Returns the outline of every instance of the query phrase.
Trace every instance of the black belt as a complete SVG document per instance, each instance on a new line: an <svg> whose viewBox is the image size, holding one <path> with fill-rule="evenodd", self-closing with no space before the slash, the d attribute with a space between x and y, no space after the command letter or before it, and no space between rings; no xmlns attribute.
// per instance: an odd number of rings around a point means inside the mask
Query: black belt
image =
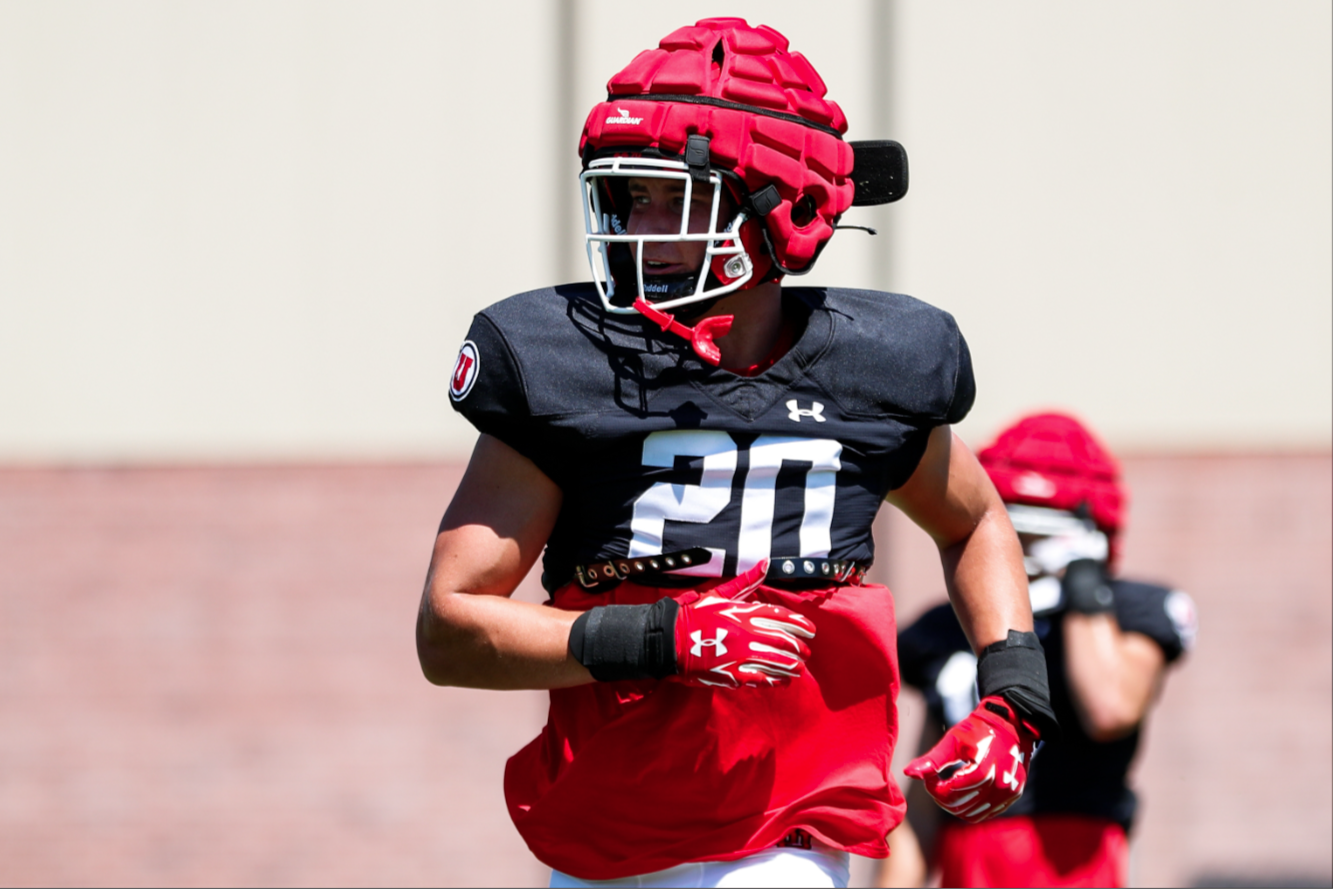
<svg viewBox="0 0 1333 889"><path fill-rule="evenodd" d="M813 837L806 831L800 828L796 828L791 831L781 840L776 845L777 848L797 848L809 850L813 847Z"/></svg>
<svg viewBox="0 0 1333 889"><path fill-rule="evenodd" d="M629 579L665 573L694 565L707 563L711 557L710 551L702 546L689 549L636 558L621 558L575 566L574 577L587 590ZM817 581L860 584L870 564L855 560L837 560L820 557L783 556L771 558L766 580L772 582Z"/></svg>

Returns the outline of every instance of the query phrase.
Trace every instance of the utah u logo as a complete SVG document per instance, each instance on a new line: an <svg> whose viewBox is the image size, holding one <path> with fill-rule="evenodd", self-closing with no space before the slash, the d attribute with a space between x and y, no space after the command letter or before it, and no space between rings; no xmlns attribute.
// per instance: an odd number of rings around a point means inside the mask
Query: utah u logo
<svg viewBox="0 0 1333 889"><path fill-rule="evenodd" d="M797 399L787 400L786 405L789 411L789 418L799 423L802 417L808 417L813 419L817 422L822 423L827 420L823 415L824 405L816 401L812 403L812 409L800 409Z"/></svg>
<svg viewBox="0 0 1333 889"><path fill-rule="evenodd" d="M694 644L691 649L691 655L695 657L701 656L704 646L714 648L714 655L720 657L726 655L727 649L723 642L728 633L726 629L718 629L714 639L704 639L702 631L696 630L691 633L691 638Z"/></svg>
<svg viewBox="0 0 1333 889"><path fill-rule="evenodd" d="M476 380L479 367L479 358L477 348L471 340L467 340L461 347L450 383L450 396L456 401L460 401L468 395Z"/></svg>

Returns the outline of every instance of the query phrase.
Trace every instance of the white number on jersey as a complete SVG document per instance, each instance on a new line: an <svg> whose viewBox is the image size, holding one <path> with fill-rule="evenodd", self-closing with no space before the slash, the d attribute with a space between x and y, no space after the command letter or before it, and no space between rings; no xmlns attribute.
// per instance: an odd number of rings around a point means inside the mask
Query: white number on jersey
<svg viewBox="0 0 1333 889"><path fill-rule="evenodd" d="M777 477L785 461L809 463L805 481L804 508L799 535L800 557L820 557L829 555L837 473L840 469L841 444L834 440L783 436L760 436L749 449L750 462L742 493L740 528L735 547L738 572L743 572L771 556ZM635 558L661 554L666 520L704 524L712 522L731 501L731 489L737 466L738 447L727 433L703 430L674 430L651 433L644 442L643 465L670 468L677 456L702 457L702 477L699 484L654 483L634 504L628 557ZM721 576L727 548L708 547L712 558L706 563L676 572L704 576Z"/></svg>

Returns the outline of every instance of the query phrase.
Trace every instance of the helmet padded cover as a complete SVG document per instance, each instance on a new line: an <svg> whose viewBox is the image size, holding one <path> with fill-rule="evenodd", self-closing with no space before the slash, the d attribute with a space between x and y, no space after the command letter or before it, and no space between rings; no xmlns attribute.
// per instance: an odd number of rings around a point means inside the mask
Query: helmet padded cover
<svg viewBox="0 0 1333 889"><path fill-rule="evenodd" d="M786 273L808 272L823 244L831 238L837 219L853 204L853 148L839 137L848 126L838 105L824 98L826 85L800 53L788 52L786 37L766 26L751 27L740 18L709 18L671 33L654 49L642 52L608 82L608 101L595 106L587 118L580 143L582 157L609 149L656 149L665 155L681 155L689 135L708 135L711 164L735 172L750 194L772 183L781 200L762 219L778 265ZM749 106L749 110L691 102L692 98ZM680 102L656 98L680 95Z"/></svg>
<svg viewBox="0 0 1333 889"><path fill-rule="evenodd" d="M1096 525L1110 540L1112 565L1118 558L1118 535L1123 526L1126 495L1118 462L1082 423L1073 417L1059 413L1042 413L1025 417L999 433L993 443L978 451L977 457L986 470L1004 502L1073 511L1085 506Z"/></svg>

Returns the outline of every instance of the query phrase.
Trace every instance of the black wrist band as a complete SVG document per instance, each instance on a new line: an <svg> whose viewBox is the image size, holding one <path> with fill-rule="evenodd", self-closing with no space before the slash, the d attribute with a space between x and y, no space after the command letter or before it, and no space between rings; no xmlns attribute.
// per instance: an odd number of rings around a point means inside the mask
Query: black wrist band
<svg viewBox="0 0 1333 889"><path fill-rule="evenodd" d="M679 605L674 599L664 598L651 605L618 605L598 606L580 615L571 627L568 650L578 662L587 668L597 681L616 681L628 679L663 678L676 672L674 633L675 621Z"/></svg>
<svg viewBox="0 0 1333 889"><path fill-rule="evenodd" d="M1004 641L993 643L981 651L977 666L977 679L979 695L983 698L993 695L1002 696L1022 719L1032 724L1038 731L1042 739L1048 740L1059 735L1059 725L1051 705L1046 661L1044 651L1035 633L1011 630Z"/></svg>
<svg viewBox="0 0 1333 889"><path fill-rule="evenodd" d="M1084 614L1100 614L1114 611L1115 607L1114 593L1108 584L1104 566L1101 562L1090 559L1079 559L1070 563L1066 568L1062 583L1064 598L1069 610Z"/></svg>

